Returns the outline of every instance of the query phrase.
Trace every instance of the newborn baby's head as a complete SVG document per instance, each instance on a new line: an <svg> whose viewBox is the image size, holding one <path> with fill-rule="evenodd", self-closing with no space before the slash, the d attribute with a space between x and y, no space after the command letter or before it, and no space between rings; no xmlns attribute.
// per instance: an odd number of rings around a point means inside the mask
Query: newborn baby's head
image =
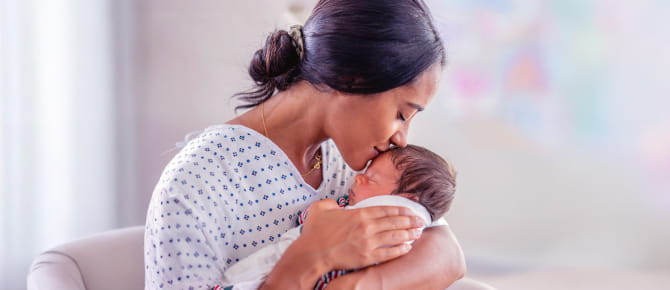
<svg viewBox="0 0 670 290"><path fill-rule="evenodd" d="M363 174L359 174L355 177L355 181L349 191L349 205L354 205L358 202L371 197L381 195L399 195L412 200L424 206L430 214L432 220L436 220L447 212L454 197L455 189L455 173L452 167L440 156L422 147L414 145L409 145L403 148L397 146L377 156Z"/></svg>

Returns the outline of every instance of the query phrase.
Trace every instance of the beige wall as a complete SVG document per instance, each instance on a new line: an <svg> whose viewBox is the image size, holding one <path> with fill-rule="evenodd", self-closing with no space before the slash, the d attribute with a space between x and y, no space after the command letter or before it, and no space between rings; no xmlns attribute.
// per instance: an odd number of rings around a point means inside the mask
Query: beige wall
<svg viewBox="0 0 670 290"><path fill-rule="evenodd" d="M230 99L233 94L248 88L251 83L246 71L253 52L261 47L266 36L276 28L288 27L291 18L285 1L138 1L136 5L134 67L135 116L136 120L135 137L137 159L135 165L137 172L136 186L145 208L155 183L164 167L176 151L166 152L175 147L175 143L182 140L187 133L204 128L209 125L222 123L234 116L235 102ZM294 1L294 5L300 6L301 1Z"/></svg>
<svg viewBox="0 0 670 290"><path fill-rule="evenodd" d="M471 272L502 271L544 266L593 267L651 267L670 268L670 249L666 246L670 240L670 213L655 205L652 193L645 185L644 178L631 161L610 159L578 148L548 149L525 138L513 128L505 127L495 115L452 118L447 113L444 87L432 106L414 122L410 142L427 146L451 160L459 171L457 199L448 218L468 257ZM201 129L210 124L222 123L234 116L231 94L246 88L250 84L246 72L246 67L254 50L259 48L268 32L276 28L287 28L291 23L288 5L304 5L302 1L167 1L148 0L138 2L136 13L135 58L135 127L137 189L140 201L145 208L152 189L163 168L175 151L163 155L189 132ZM144 213L140 210L132 214L138 223L142 223Z"/></svg>

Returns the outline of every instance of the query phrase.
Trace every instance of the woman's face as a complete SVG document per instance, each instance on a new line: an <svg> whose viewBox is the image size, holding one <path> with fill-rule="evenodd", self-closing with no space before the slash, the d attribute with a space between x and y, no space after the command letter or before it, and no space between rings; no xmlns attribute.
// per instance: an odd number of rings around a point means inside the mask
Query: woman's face
<svg viewBox="0 0 670 290"><path fill-rule="evenodd" d="M368 96L337 94L331 101L326 127L326 133L334 141L347 164L355 170L359 171L364 169L368 161L390 148L391 144L403 147L407 144L407 136L410 123L416 114L424 109L432 99L436 92L441 74L441 66L437 64L432 66L420 75L412 83L381 93Z"/></svg>

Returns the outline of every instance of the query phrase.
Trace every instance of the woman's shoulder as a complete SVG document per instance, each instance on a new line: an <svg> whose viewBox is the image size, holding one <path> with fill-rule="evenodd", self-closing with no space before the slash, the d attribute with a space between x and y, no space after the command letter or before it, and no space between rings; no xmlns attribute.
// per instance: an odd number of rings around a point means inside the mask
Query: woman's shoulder
<svg viewBox="0 0 670 290"><path fill-rule="evenodd" d="M208 189L216 185L226 187L256 173L255 171L266 170L271 170L279 166L285 165L286 161L281 158L276 146L251 129L242 126L222 124L208 127L200 132L196 137L186 141L183 147L166 166L156 187L171 187L175 186L185 188L188 192L194 184L207 184Z"/></svg>
<svg viewBox="0 0 670 290"><path fill-rule="evenodd" d="M176 163L180 164L187 160L195 164L206 163L204 164L218 163L222 166L236 166L231 162L238 159L249 163L255 161L259 161L264 158L275 157L278 155L276 145L261 136L256 131L240 125L233 125L223 124L208 127L200 132L195 138L188 140L180 151L173 159L171 163ZM225 162L215 162L217 161L227 161Z"/></svg>

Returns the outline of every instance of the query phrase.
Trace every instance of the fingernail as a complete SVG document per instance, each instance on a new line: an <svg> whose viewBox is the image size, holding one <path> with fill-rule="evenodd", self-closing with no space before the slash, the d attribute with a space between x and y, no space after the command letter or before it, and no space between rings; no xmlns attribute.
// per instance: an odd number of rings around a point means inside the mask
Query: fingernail
<svg viewBox="0 0 670 290"><path fill-rule="evenodd" d="M413 238L419 238L421 234L421 230L419 229L414 229L413 228L412 233Z"/></svg>
<svg viewBox="0 0 670 290"><path fill-rule="evenodd" d="M415 221L416 226L421 227L425 226L424 225L424 223L423 219L422 219L418 217L417 218L416 216Z"/></svg>

